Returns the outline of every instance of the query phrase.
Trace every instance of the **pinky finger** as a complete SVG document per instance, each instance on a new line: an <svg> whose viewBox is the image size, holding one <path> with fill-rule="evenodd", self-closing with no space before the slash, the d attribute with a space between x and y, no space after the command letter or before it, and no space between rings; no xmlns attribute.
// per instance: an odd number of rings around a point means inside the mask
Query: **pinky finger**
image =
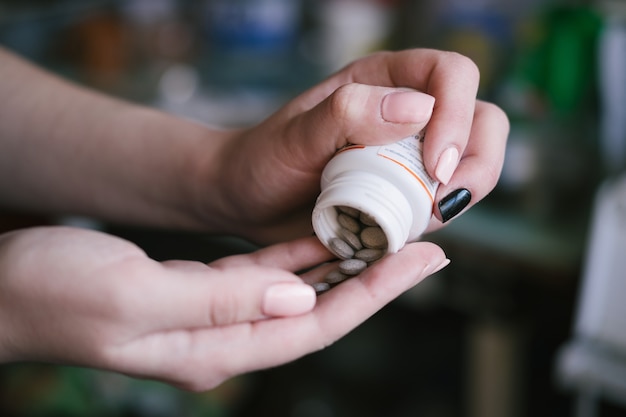
<svg viewBox="0 0 626 417"><path fill-rule="evenodd" d="M509 122L505 113L497 106L490 103L478 101L468 144L456 170L448 184L440 186L437 193L435 216L441 222L447 221L466 210L484 198L493 190L496 185L503 166L507 139L509 132Z"/></svg>

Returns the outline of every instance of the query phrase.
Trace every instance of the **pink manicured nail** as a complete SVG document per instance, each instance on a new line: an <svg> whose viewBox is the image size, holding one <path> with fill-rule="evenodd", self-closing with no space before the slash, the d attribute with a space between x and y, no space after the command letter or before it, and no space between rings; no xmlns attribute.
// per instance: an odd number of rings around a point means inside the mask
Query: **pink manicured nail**
<svg viewBox="0 0 626 417"><path fill-rule="evenodd" d="M265 291L262 308L265 315L272 316L289 316L301 314L311 311L315 304L316 300L315 290L309 285L302 283L279 283L271 286Z"/></svg>
<svg viewBox="0 0 626 417"><path fill-rule="evenodd" d="M445 258L439 265L435 266L429 265L424 268L422 275L423 279L438 272L443 269L451 263L451 261L449 258Z"/></svg>
<svg viewBox="0 0 626 417"><path fill-rule="evenodd" d="M428 121L432 113L434 105L435 99L431 96L424 93L413 91L390 93L384 97L381 106L381 114L383 119L389 122L396 123L418 123Z"/></svg>
<svg viewBox="0 0 626 417"><path fill-rule="evenodd" d="M458 150L454 147L450 147L445 150L441 155L438 162L436 168L435 173L436 179L443 184L447 184L450 180L458 164L459 154Z"/></svg>
<svg viewBox="0 0 626 417"><path fill-rule="evenodd" d="M436 267L435 267L431 273L431 275L436 273L448 266L451 262L452 261L448 258L446 258L443 262Z"/></svg>

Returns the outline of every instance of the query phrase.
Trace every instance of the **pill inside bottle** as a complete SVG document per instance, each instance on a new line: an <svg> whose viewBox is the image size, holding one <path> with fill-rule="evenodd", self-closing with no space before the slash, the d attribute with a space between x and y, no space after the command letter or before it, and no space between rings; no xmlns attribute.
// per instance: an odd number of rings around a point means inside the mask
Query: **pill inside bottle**
<svg viewBox="0 0 626 417"><path fill-rule="evenodd" d="M418 240L428 225L432 216L434 197L439 184L426 173L422 160L422 134L406 138L398 142L380 146L349 145L339 150L323 170L321 182L321 191L312 214L313 227L317 236L323 244L340 258L347 259L354 257L358 251L366 249L390 253L398 252L406 243ZM337 251L338 239L352 249L352 253ZM358 237L358 242L351 243L350 233Z"/></svg>

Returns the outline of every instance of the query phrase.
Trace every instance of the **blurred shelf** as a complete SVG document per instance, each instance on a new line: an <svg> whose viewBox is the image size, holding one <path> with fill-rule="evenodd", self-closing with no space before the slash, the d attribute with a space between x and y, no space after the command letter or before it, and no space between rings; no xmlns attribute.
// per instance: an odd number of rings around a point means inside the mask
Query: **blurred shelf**
<svg viewBox="0 0 626 417"><path fill-rule="evenodd" d="M507 257L528 265L547 270L567 271L578 266L583 249L586 235L586 220L583 216L570 224L549 224L532 220L521 213L494 207L487 204L479 205L468 211L444 228L434 233L432 237L437 241L452 242L471 248L475 248L490 251L495 256Z"/></svg>

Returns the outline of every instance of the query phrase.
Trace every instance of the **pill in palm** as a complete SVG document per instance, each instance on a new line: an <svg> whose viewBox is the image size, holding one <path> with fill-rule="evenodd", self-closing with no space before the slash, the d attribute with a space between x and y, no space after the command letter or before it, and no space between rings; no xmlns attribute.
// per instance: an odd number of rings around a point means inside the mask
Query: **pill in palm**
<svg viewBox="0 0 626 417"><path fill-rule="evenodd" d="M338 270L332 270L325 276L324 281L325 282L332 285L337 284L346 280L348 277L347 275Z"/></svg>
<svg viewBox="0 0 626 417"><path fill-rule="evenodd" d="M315 289L316 294L320 294L329 290L331 285L326 282L317 282L310 285Z"/></svg>
<svg viewBox="0 0 626 417"><path fill-rule="evenodd" d="M358 259L347 259L339 263L338 268L340 272L347 275L352 276L356 275L362 272L367 268L367 264L365 261Z"/></svg>
<svg viewBox="0 0 626 417"><path fill-rule="evenodd" d="M365 248L355 252L354 257L355 259L359 259L364 261L368 263L374 262L380 259L384 256L385 251L383 249Z"/></svg>

